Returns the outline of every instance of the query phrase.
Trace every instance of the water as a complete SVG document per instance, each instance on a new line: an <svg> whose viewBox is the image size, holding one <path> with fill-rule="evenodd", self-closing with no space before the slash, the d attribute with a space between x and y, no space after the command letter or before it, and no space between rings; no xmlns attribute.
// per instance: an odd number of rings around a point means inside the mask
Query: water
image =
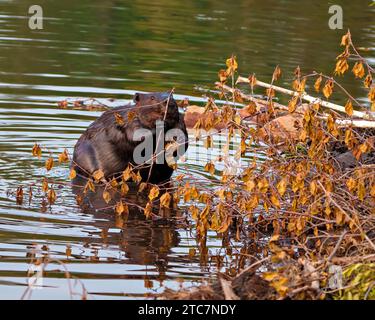
<svg viewBox="0 0 375 320"><path fill-rule="evenodd" d="M31 156L32 147L36 141L48 149L56 157L65 147L71 152L78 137L101 112L66 109L59 109L56 102L71 98L115 98L117 103L127 102L136 91L162 91L175 88L177 98L189 97L193 103L205 101L195 87L212 88L219 69L223 68L225 59L233 53L238 56L240 73L246 75L254 72L262 81L270 79L275 65L280 64L284 74L280 85L289 86L293 77L292 72L298 64L306 74L314 70L329 73L333 70L335 57L340 53L339 42L343 31L328 29L328 3L324 1L260 1L242 0L235 3L212 1L174 1L168 0L146 1L142 0L122 1L38 1L43 8L45 17L43 30L29 30L27 22L27 11L31 1L0 1L0 298L12 299L25 298L70 298L72 289L76 294L72 297L81 298L83 284L89 298L139 298L156 295L168 287L188 286L218 271L214 264L204 264L197 256L190 257L191 250L197 247L194 234L181 219L165 223L156 223L131 215L127 221L121 221L106 213L90 214L81 211L68 185L58 190L58 201L50 208L41 205L38 188L34 186L35 198L30 204L26 200L21 207L6 193L19 185L39 184L45 173L42 161ZM350 28L356 43L367 50L361 52L373 63L375 59L374 7L368 7L369 1L349 1L340 1L344 10L344 28ZM51 261L46 267L41 290L26 291L31 260L48 255ZM207 175L203 172L204 159L197 162L196 152L203 152L200 147L189 150L189 157L176 174L188 172L202 179ZM48 176L58 181L68 181L68 164L52 169ZM210 233L207 244L211 253L224 255L221 242L214 233ZM352 76L342 79L342 84L357 97L365 97L365 92L353 83ZM64 267L78 281L65 279ZM234 245L235 252L241 245ZM187 209L182 206L181 215Z"/></svg>

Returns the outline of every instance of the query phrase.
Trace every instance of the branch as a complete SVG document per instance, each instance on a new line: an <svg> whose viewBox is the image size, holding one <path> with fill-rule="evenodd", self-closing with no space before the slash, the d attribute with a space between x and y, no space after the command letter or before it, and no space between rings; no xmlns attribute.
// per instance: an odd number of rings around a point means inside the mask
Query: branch
<svg viewBox="0 0 375 320"><path fill-rule="evenodd" d="M273 85L257 80L256 79L255 85L266 88L271 88L276 91L289 95L294 96L300 96L301 99L307 101L311 103L318 103L322 106L336 111L345 113L345 107L326 101L324 101L319 98L313 97L305 93L299 93L296 91L294 91L277 86ZM353 110L353 115L360 118L364 119L368 119L369 115L364 112ZM250 79L240 76L239 76L236 83L250 83Z"/></svg>

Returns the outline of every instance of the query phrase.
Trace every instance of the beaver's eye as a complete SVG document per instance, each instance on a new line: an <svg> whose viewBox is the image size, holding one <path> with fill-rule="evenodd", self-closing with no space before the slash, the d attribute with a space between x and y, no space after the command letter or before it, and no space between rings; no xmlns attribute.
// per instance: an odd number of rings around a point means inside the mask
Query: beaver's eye
<svg viewBox="0 0 375 320"><path fill-rule="evenodd" d="M153 96L151 96L151 100L155 100L155 97Z"/></svg>

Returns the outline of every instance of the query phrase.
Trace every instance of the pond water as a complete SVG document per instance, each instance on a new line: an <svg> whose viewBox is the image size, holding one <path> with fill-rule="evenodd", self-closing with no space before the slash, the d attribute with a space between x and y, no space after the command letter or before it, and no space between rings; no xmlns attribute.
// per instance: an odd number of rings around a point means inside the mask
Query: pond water
<svg viewBox="0 0 375 320"><path fill-rule="evenodd" d="M57 101L74 98L115 98L117 103L127 102L136 91L164 91L174 88L178 99L188 97L192 103L203 104L202 92L196 88L212 88L219 69L224 67L225 59L233 53L238 57L240 73L246 75L254 72L262 80L269 80L276 64L280 64L284 74L280 85L290 86L294 68L299 64L306 73L314 70L329 73L333 70L335 57L340 53L339 42L344 30L329 30L328 25L328 9L331 4L325 1L292 0L239 0L234 3L209 0L196 1L146 0L119 1L113 0L89 1L39 1L45 16L43 30L29 30L28 25L28 11L31 1L0 1L0 299L34 298L45 299L69 299L72 290L77 293L73 298L81 298L83 284L89 298L140 298L161 293L166 287L175 289L201 280L218 271L215 265L205 264L196 257L191 257L191 250L197 247L193 231L181 223L157 223L130 216L127 221L118 221L112 215L84 213L77 205L69 185L58 191L59 198L55 205L45 208L37 201L25 202L20 206L6 193L20 185L39 184L45 172L42 161L31 156L31 149L36 142L47 148L55 157L66 148L71 152L78 137L101 112L57 108ZM344 28L350 28L354 39L370 62L375 62L375 12L367 0L353 1L340 1L344 11ZM46 255L51 259L43 278L43 289L27 292L28 273L32 259ZM186 172L204 178L204 158L196 156L201 147L189 149L189 155L176 174ZM68 164L53 169L47 176L57 180L68 182ZM213 255L222 251L222 241L212 232L208 237L207 247ZM343 79L342 84L358 97L364 97L364 91L354 84L350 76ZM80 281L68 281L65 276L65 270ZM234 249L241 249L233 243Z"/></svg>

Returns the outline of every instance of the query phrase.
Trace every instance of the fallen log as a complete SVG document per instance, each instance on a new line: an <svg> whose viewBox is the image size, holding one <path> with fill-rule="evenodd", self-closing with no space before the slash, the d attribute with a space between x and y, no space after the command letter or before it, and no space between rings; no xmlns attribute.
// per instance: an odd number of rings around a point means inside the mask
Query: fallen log
<svg viewBox="0 0 375 320"><path fill-rule="evenodd" d="M292 96L300 96L301 99L306 101L310 103L318 103L322 106L339 112L345 113L345 107L311 96L305 93L299 93L299 92L287 89L278 86L272 85L255 79L255 85L269 89L273 89L275 91L283 93ZM370 119L370 114L364 112L353 110L353 115L359 118L366 119ZM241 76L240 75L235 83L250 83L249 79Z"/></svg>

